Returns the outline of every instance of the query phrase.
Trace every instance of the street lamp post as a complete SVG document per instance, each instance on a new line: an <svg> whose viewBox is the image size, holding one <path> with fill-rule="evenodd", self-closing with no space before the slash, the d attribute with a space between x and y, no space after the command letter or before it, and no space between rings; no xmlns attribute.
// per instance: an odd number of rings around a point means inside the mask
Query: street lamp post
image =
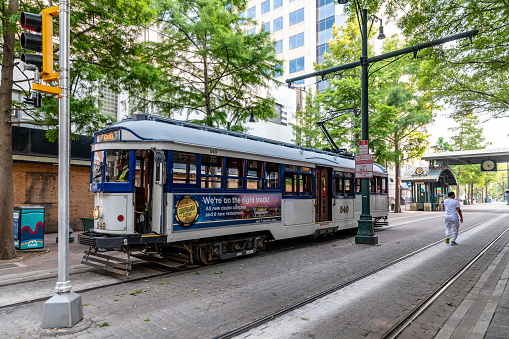
<svg viewBox="0 0 509 339"><path fill-rule="evenodd" d="M369 65L367 61L368 55L368 29L367 31L368 18L366 9L360 10L361 18L361 37L362 41L361 58L361 134L362 140L369 141L369 127L368 104L368 67ZM362 200L362 211L358 223L358 231L354 241L358 244L378 244L378 238L374 231L372 217L370 213L370 189L369 184L370 178L361 178Z"/></svg>

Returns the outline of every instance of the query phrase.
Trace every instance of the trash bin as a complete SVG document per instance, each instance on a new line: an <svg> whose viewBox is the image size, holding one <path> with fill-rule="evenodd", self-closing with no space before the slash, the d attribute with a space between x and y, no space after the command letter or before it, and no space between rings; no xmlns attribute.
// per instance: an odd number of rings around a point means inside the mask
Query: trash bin
<svg viewBox="0 0 509 339"><path fill-rule="evenodd" d="M467 205L467 201L465 198L463 201L463 205Z"/></svg>
<svg viewBox="0 0 509 339"><path fill-rule="evenodd" d="M393 202L391 202L391 211L394 211L395 209L395 203Z"/></svg>
<svg viewBox="0 0 509 339"><path fill-rule="evenodd" d="M15 248L21 250L39 248L44 248L44 206L16 206L13 211L14 225L14 240Z"/></svg>

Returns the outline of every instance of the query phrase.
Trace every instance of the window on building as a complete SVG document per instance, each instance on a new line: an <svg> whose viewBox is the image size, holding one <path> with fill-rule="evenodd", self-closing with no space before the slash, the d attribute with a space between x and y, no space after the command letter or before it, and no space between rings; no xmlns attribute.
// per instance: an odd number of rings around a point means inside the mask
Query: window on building
<svg viewBox="0 0 509 339"><path fill-rule="evenodd" d="M329 53L330 51L329 44L327 43L323 44L321 44L316 47L316 60L318 64L321 64L323 61L325 53Z"/></svg>
<svg viewBox="0 0 509 339"><path fill-rule="evenodd" d="M286 112L283 110L284 106L276 103L275 106L275 111L276 117L273 118L268 121L284 125L286 125L287 118L286 117Z"/></svg>
<svg viewBox="0 0 509 339"><path fill-rule="evenodd" d="M328 5L326 4L334 3L334 0L316 0L316 7L318 8L324 6Z"/></svg>
<svg viewBox="0 0 509 339"><path fill-rule="evenodd" d="M244 160L236 158L226 158L226 187L230 189L243 189L244 187L243 183L244 171Z"/></svg>
<svg viewBox="0 0 509 339"><path fill-rule="evenodd" d="M279 18L273 20L273 32L279 31L279 30L283 29L283 17L279 17Z"/></svg>
<svg viewBox="0 0 509 339"><path fill-rule="evenodd" d="M246 185L247 189L262 189L263 187L263 162L261 161L247 160L247 183Z"/></svg>
<svg viewBox="0 0 509 339"><path fill-rule="evenodd" d="M298 72L304 70L304 57L303 57L295 59L289 61L289 73L293 73Z"/></svg>
<svg viewBox="0 0 509 339"><path fill-rule="evenodd" d="M304 8L303 8L289 14L289 25L291 26L293 25L301 22L304 21Z"/></svg>
<svg viewBox="0 0 509 339"><path fill-rule="evenodd" d="M218 189L222 188L222 176L223 158L219 156L209 155L201 155L201 188L209 188Z"/></svg>
<svg viewBox="0 0 509 339"><path fill-rule="evenodd" d="M256 18L256 6L254 6L250 8L247 11L247 17L250 18Z"/></svg>
<svg viewBox="0 0 509 339"><path fill-rule="evenodd" d="M332 2L320 7L317 7L317 20L321 20L331 16L334 16L335 14L335 6L334 2Z"/></svg>
<svg viewBox="0 0 509 339"><path fill-rule="evenodd" d="M254 28L247 31L248 36L249 35L255 34L256 32L256 28Z"/></svg>
<svg viewBox="0 0 509 339"><path fill-rule="evenodd" d="M289 40L289 50L300 47L304 45L304 32L297 34L290 37Z"/></svg>
<svg viewBox="0 0 509 339"><path fill-rule="evenodd" d="M293 82L293 85L303 85L305 84L305 80L303 79L301 80L300 80Z"/></svg>
<svg viewBox="0 0 509 339"><path fill-rule="evenodd" d="M270 32L270 22L266 22L268 23L262 24L261 28L263 29L261 30L264 30L268 32Z"/></svg>
<svg viewBox="0 0 509 339"><path fill-rule="evenodd" d="M117 118L118 108L118 94L109 89L102 85L99 89L99 102L101 106L101 113L112 117Z"/></svg>
<svg viewBox="0 0 509 339"><path fill-rule="evenodd" d="M173 161L173 184L196 184L197 166L197 158L196 154L187 153L179 152L174 152Z"/></svg>
<svg viewBox="0 0 509 339"><path fill-rule="evenodd" d="M274 10L282 6L283 4L283 0L273 0L273 8Z"/></svg>
<svg viewBox="0 0 509 339"><path fill-rule="evenodd" d="M269 188L279 188L280 186L280 166L279 164L267 162L265 166L265 173L266 187Z"/></svg>
<svg viewBox="0 0 509 339"><path fill-rule="evenodd" d="M267 1L262 2L261 7L261 15L262 15L270 11L270 0L265 0Z"/></svg>
<svg viewBox="0 0 509 339"><path fill-rule="evenodd" d="M283 40L278 40L280 41L276 41L274 47L277 55L278 54L283 52Z"/></svg>

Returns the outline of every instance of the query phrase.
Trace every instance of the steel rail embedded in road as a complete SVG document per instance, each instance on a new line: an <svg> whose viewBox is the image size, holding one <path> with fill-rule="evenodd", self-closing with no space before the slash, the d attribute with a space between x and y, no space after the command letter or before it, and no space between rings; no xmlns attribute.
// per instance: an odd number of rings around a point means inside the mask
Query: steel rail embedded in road
<svg viewBox="0 0 509 339"><path fill-rule="evenodd" d="M388 332L381 339L394 339L416 319L421 314L450 286L458 279L478 260L502 237L509 231L507 227L505 230L489 243L475 255L450 278L445 282L434 292L429 296L419 305L403 319L399 322Z"/></svg>
<svg viewBox="0 0 509 339"><path fill-rule="evenodd" d="M428 249L438 244L443 243L443 239L441 239L412 252L381 266L378 268L358 276L348 281L335 286L308 298L263 317L243 326L218 336L213 339L223 339L230 338L248 331L261 325L267 322L308 304L319 299L344 288L354 283L370 276L411 257ZM470 227L458 233L462 233L484 224L496 218L501 217L498 215ZM509 230L507 229L493 241L498 240L503 234Z"/></svg>

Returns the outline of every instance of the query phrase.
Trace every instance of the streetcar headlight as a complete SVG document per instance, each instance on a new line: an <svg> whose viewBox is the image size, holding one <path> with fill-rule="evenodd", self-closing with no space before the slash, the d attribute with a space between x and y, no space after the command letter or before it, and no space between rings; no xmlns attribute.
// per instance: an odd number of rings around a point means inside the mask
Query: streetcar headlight
<svg viewBox="0 0 509 339"><path fill-rule="evenodd" d="M104 210L101 208L98 207L100 206L95 206L94 210L93 211L93 215L94 219L97 219L101 217L102 218L104 214Z"/></svg>

